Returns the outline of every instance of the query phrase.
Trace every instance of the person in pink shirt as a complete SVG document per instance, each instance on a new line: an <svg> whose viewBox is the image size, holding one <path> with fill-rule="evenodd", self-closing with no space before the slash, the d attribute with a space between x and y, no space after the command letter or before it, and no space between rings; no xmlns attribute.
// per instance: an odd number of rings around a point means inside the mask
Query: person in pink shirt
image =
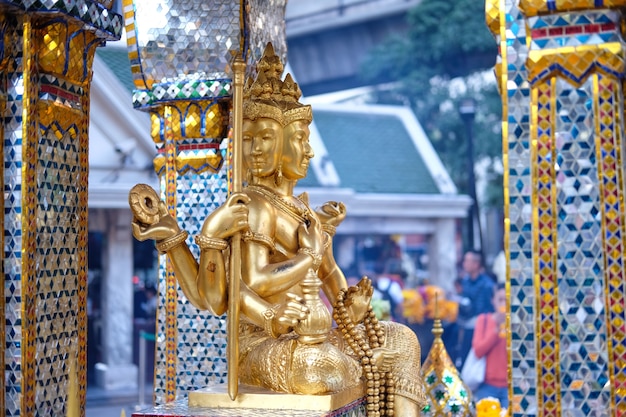
<svg viewBox="0 0 626 417"><path fill-rule="evenodd" d="M506 294L504 284L499 284L495 287L492 301L495 312L482 314L478 316L472 342L472 346L478 358L486 357L486 363L485 380L474 393L474 401L487 397L493 397L498 399L503 408L508 408L508 366L505 321L506 301Z"/></svg>

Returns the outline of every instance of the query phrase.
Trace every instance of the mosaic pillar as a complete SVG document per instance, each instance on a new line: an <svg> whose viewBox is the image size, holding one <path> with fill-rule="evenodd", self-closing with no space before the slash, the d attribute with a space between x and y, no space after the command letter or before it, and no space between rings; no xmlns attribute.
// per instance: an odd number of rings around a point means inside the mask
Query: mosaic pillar
<svg viewBox="0 0 626 417"><path fill-rule="evenodd" d="M6 1L0 7L0 76L0 108L4 111L1 125L3 168L0 172L4 183L2 219L4 290L2 301L3 316L1 333L3 337L0 353L4 374L0 382L2 390L0 413L5 416L65 415L70 385L77 386L78 403L84 412L86 386L87 208L89 92L95 48L102 45L106 39L119 39L121 32L121 16L112 13L99 3L84 1ZM70 362L76 362L76 374L69 375Z"/></svg>
<svg viewBox="0 0 626 417"><path fill-rule="evenodd" d="M621 30L625 22L620 7L626 6L624 0L487 0L486 5L487 23L496 37L500 52L496 66L503 103L503 158L505 170L505 238L510 316L509 353L511 412L513 416L626 416L626 316L626 292L624 270L624 235L625 231L623 138L624 130L624 41Z"/></svg>
<svg viewBox="0 0 626 417"><path fill-rule="evenodd" d="M195 256L199 257L199 251L192 237L198 233L206 216L225 201L229 188L228 151L229 140L232 80L231 65L236 56L243 56L246 62L253 63L259 60L267 42L271 41L277 54L285 59L286 47L284 22L285 0L124 0L124 13L131 66L136 89L132 98L135 108L151 113L152 137L156 145L155 169L160 178L161 196L181 227L190 233L188 243ZM157 405L169 402L185 395L186 391L226 382L227 375L226 352L226 320L198 310L188 302L177 283L172 268L165 256L161 256L158 282L159 300L157 315L155 369L155 398Z"/></svg>

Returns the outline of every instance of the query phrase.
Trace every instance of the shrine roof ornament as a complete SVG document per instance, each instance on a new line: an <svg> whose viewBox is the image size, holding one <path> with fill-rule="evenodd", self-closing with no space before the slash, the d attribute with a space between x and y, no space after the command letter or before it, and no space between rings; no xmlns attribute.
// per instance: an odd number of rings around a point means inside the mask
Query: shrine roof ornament
<svg viewBox="0 0 626 417"><path fill-rule="evenodd" d="M102 0L98 1L84 0L10 0L12 1L3 0L0 3L7 6L14 6L26 12L46 12L61 13L78 19L85 23L85 27L90 30L95 32L97 36L107 40L119 40L121 36L123 25L122 16L114 13L110 10L113 3L113 0Z"/></svg>
<svg viewBox="0 0 626 417"><path fill-rule="evenodd" d="M134 107L147 108L163 103L181 100L218 99L232 96L231 65L236 56L242 56L247 63L256 62L261 56L266 43L272 41L276 52L284 62L286 55L284 12L286 0L214 0L210 2L195 0L123 0L123 11L125 19L131 69L136 89L133 98Z"/></svg>

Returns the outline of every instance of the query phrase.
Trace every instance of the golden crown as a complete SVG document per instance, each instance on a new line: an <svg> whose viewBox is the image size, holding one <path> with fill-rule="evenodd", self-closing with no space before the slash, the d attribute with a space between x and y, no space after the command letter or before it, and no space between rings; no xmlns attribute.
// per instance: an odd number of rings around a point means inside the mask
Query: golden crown
<svg viewBox="0 0 626 417"><path fill-rule="evenodd" d="M299 102L302 93L298 85L288 73L284 80L280 80L284 67L279 57L275 54L272 44L268 43L262 57L257 64L257 79L248 78L244 90L243 117L252 120L263 117L270 118L285 126L293 121L300 120L308 123L312 122L312 111L310 106Z"/></svg>

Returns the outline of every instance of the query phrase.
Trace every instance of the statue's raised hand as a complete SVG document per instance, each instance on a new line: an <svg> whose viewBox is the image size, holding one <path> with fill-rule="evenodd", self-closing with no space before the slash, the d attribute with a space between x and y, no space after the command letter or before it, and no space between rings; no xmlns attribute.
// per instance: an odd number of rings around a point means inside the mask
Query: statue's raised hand
<svg viewBox="0 0 626 417"><path fill-rule="evenodd" d="M320 222L315 215L309 217L310 220L308 225L304 224L301 224L298 229L298 236L299 248L305 248L312 249L316 253L321 255L324 250L324 240Z"/></svg>
<svg viewBox="0 0 626 417"><path fill-rule="evenodd" d="M347 212L344 204L340 202L328 201L320 207L316 208L315 212L316 212L322 224L326 224L331 225L336 227L345 219Z"/></svg>
<svg viewBox="0 0 626 417"><path fill-rule="evenodd" d="M138 240L143 241L149 239L153 239L159 241L172 236L181 231L174 217L170 215L164 202L159 197L155 190L144 184L138 184L132 188L129 194L129 204L133 214L132 229L134 237Z"/></svg>
<svg viewBox="0 0 626 417"><path fill-rule="evenodd" d="M360 323L364 318L367 313L373 293L373 289L371 281L368 277L364 277L356 284L358 285L349 287L346 296L344 303L346 309L349 317L352 323Z"/></svg>
<svg viewBox="0 0 626 417"><path fill-rule="evenodd" d="M296 326L299 321L306 319L309 313L309 308L304 303L304 299L297 295L287 292L285 301L273 308L275 313L272 324L272 327L274 334L279 335L289 333Z"/></svg>
<svg viewBox="0 0 626 417"><path fill-rule="evenodd" d="M389 372L395 361L397 354L398 353L383 347L373 348L373 354L372 358L373 362L377 367L379 371L384 372Z"/></svg>
<svg viewBox="0 0 626 417"><path fill-rule="evenodd" d="M250 199L245 193L232 193L223 204L211 213L211 215L204 221L201 234L215 238L225 239L240 231L248 229L248 206Z"/></svg>

